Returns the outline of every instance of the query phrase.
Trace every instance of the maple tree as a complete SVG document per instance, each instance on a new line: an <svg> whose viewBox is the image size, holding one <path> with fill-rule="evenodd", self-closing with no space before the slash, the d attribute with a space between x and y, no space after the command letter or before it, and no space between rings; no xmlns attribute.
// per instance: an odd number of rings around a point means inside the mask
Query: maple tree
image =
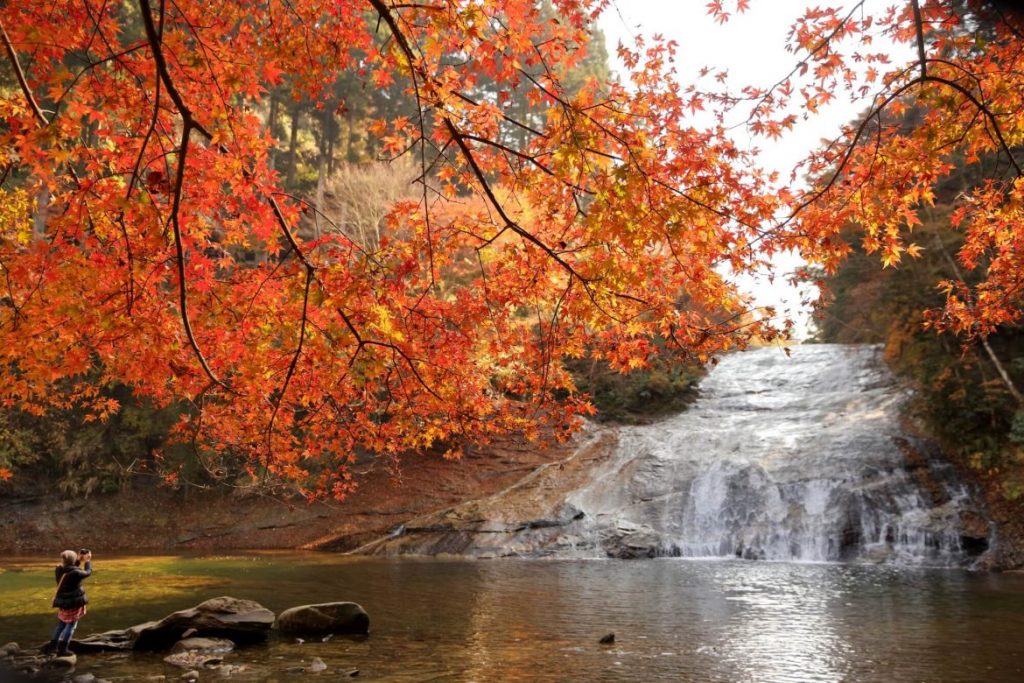
<svg viewBox="0 0 1024 683"><path fill-rule="evenodd" d="M588 353L624 370L645 365L656 335L684 354L703 357L772 329L747 315L749 305L717 266L746 269L758 258L750 247L778 203L722 131L691 129L684 112L699 105L673 81L671 43L622 51L632 70L630 84L588 82L571 93L561 84L564 73L585 57L588 31L603 3L594 0L556 1L553 17L531 0L421 3L369 2L139 0L134 3L60 0L52 3L7 3L0 11L3 43L13 82L2 101L3 232L0 238L2 404L36 412L77 404L99 420L119 409L99 388L117 382L159 405L182 399L191 402L175 432L215 474L227 463L242 463L252 476L294 479L311 495L343 495L353 483L347 466L364 451L386 457L439 446L455 457L460 444L518 431L534 439L547 427L562 437L588 409L560 360ZM416 114L369 124L387 156L412 155L420 168L417 198L397 202L386 219L386 235L370 249L335 230L312 235L303 226L324 216L311 201L282 193L280 176L267 166L271 139L262 113L268 90L287 76L295 97L319 99L340 72L378 89L402 83ZM542 114L522 122L504 111L513 90ZM472 86L486 77L495 97L481 98Z"/></svg>
<svg viewBox="0 0 1024 683"><path fill-rule="evenodd" d="M0 362L4 365L3 406L38 412L76 404L101 420L119 408L100 388L117 382L157 405L190 402L175 432L214 475L227 463L240 463L251 475L298 481L309 495L342 495L353 485L348 466L360 452L386 457L436 447L457 458L459 445L511 432L568 434L588 408L561 359L589 355L623 371L646 366L659 343L696 360L780 331L756 313L728 275L764 268L776 250L793 248L832 269L849 250L838 230L851 223L861 225L866 247L891 264L919 248L905 238L953 155L1003 155L1013 173L970 190L958 215L968 236L960 260L987 273L975 290L950 281L947 307L933 316L933 324L983 335L1020 315L1020 190L1014 150L1022 136L1019 30L1004 20L980 43L973 21L989 4L914 0L878 16L828 9L809 10L793 27L798 66L773 88L714 94L678 83L673 66L677 45L658 39L619 50L624 80L564 85L568 71L585 59L589 32L606 3L600 0L557 0L554 15L532 0L360 1L57 0L0 7L0 29L11 82L1 102ZM315 201L287 194L268 160L275 145L266 106L271 89L324 104L341 73L371 89L401 89L413 111L367 124L385 155L416 160L417 193L393 204L380 239L364 245L340 230L308 230L327 219ZM689 123L697 110L750 104L749 128L757 135L778 136L842 91L869 99L870 114L801 167L819 182L809 190L779 188L731 138L723 121L700 130ZM887 51L872 46L877 37L918 46L919 59L909 67L890 66ZM898 112L920 107L922 123L908 130L891 124ZM750 3L710 2L709 12L722 20ZM509 102L527 101L528 121Z"/></svg>
<svg viewBox="0 0 1024 683"><path fill-rule="evenodd" d="M1024 299L1024 247L1021 144L1024 140L1024 70L1024 14L1013 3L979 0L910 0L877 15L863 14L863 1L844 9L813 9L805 13L792 28L793 47L803 56L793 73L771 89L747 93L755 102L750 125L768 134L780 134L796 121L789 107L795 102L810 112L844 93L863 102L867 111L826 146L809 156L801 169L817 181L793 198L790 218L780 227L784 242L833 273L851 249L839 232L855 225L866 253L878 253L884 266L896 266L905 254L914 258L930 246L915 243L912 232L936 201L936 188L963 163L969 168L994 167L952 199L952 223L963 231L964 241L957 254L956 277L938 283L946 295L945 306L928 312L927 325L982 342L999 327L1020 321ZM916 57L907 64L891 62L893 44L911 46ZM966 272L978 281L973 286L964 281Z"/></svg>
<svg viewBox="0 0 1024 683"><path fill-rule="evenodd" d="M851 233L867 254L878 254L884 267L898 266L905 254L915 259L934 245L916 243L914 230L935 207L939 187L966 166L975 179L941 206L964 236L949 275L935 283L944 295L944 305L925 311L924 328L959 335L965 344L979 343L1019 410L1024 410L1024 396L988 340L1002 326L1017 324L1024 309L1024 260L1021 194L1024 185L1020 157L1024 131L1022 112L1024 10L1006 0L909 0L874 14L866 12L864 0L839 8L811 8L792 25L790 49L799 57L792 71L769 88L746 88L742 93L714 92L708 97L730 106L748 104L750 130L755 134L778 138L823 106L843 96L865 108L862 115L821 148L811 153L794 171L812 179L807 189L790 182L789 213L773 228L770 249L793 249L832 276L852 251ZM733 5L709 2L710 12L722 22L729 20L731 7L740 12L750 3L740 0ZM907 62L893 59L903 46L915 55ZM816 282L826 292L825 279Z"/></svg>

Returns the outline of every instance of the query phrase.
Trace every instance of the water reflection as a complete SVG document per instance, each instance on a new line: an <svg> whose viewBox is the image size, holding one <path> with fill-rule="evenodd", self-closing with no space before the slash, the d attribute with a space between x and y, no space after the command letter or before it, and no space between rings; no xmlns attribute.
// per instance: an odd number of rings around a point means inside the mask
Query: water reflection
<svg viewBox="0 0 1024 683"><path fill-rule="evenodd" d="M764 564L751 571L744 565L733 563L721 567L714 575L715 586L724 599L738 607L738 614L727 620L718 647L722 659L731 665L730 678L734 680L794 682L844 680L851 647L838 633L830 608L837 589L834 572L822 573L819 581L797 583Z"/></svg>
<svg viewBox="0 0 1024 683"><path fill-rule="evenodd" d="M143 596L145 589L111 573L93 588L94 608L82 625L86 632L126 626L223 593L252 598L277 611L298 604L345 598L362 603L372 616L369 639L298 643L282 640L229 655L232 662L246 664L250 671L231 677L237 681L290 680L287 669L320 656L334 672L358 667L361 679L377 681L599 681L916 682L989 681L996 683L1024 680L1024 649L1017 634L1024 632L1024 577L859 566L707 561L528 561L468 562L355 560L327 555L273 556L238 558L153 560L106 566L132 568L145 577L173 576L193 592ZM47 633L51 616L28 609L26 596L52 580L45 564L0 574L0 643ZM92 672L112 681L139 680L150 674L181 675L152 656L146 659L84 658L76 673ZM610 631L617 635L613 646L599 645L598 639Z"/></svg>

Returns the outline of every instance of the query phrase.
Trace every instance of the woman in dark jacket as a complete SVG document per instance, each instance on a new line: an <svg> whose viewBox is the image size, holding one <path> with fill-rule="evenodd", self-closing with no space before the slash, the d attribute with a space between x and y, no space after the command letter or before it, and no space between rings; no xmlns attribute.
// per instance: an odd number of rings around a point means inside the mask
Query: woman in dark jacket
<svg viewBox="0 0 1024 683"><path fill-rule="evenodd" d="M92 574L90 551L85 551L80 555L71 550L61 552L61 564L55 568L55 577L58 587L52 606L58 608L58 622L47 649L62 656L69 654L69 644L78 622L86 613L87 597L81 586L82 581ZM79 568L79 563L84 563L84 568Z"/></svg>

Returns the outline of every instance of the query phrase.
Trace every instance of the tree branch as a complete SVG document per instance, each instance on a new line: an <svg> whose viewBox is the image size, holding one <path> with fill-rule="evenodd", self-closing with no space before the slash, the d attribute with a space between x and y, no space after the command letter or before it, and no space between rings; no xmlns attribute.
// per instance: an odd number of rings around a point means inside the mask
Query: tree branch
<svg viewBox="0 0 1024 683"><path fill-rule="evenodd" d="M306 272L301 321L299 339L287 371L285 379L274 403L274 407L267 428L268 449L270 446L270 438L273 432L274 424L281 405L283 401L303 349L305 339L308 316L309 294L315 271L312 267L307 267Z"/></svg>
<svg viewBox="0 0 1024 683"><path fill-rule="evenodd" d="M148 40L153 54L154 61L159 77L163 82L169 96L174 103L186 125L190 126L208 139L212 139L212 134L196 120L191 110L186 104L170 75L167 63L162 48L162 37L155 26L149 0L139 0L139 6ZM163 0L161 0L160 16L162 27L163 23L164 9Z"/></svg>
<svg viewBox="0 0 1024 683"><path fill-rule="evenodd" d="M213 382L232 393L238 393L229 387L213 373L195 337L189 318L185 266L185 258L180 219L180 205L183 186L188 148L192 126L187 122L183 127L179 151L177 174L175 180L170 219L174 237L176 252L176 260L179 283L179 309L186 335L195 355L207 377Z"/></svg>
<svg viewBox="0 0 1024 683"><path fill-rule="evenodd" d="M31 110L44 127L48 125L49 121L45 116L35 99L33 94L27 82L26 77L19 60L8 35L1 21L0 23L0 38L2 41L22 92Z"/></svg>

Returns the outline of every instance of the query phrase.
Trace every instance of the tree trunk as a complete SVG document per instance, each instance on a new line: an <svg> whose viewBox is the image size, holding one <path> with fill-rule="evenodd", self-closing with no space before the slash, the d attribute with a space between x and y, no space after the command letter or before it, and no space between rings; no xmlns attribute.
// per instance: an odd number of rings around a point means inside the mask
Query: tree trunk
<svg viewBox="0 0 1024 683"><path fill-rule="evenodd" d="M270 147L268 157L268 164L271 170L275 170L277 147L276 126L279 105L277 95L272 89L270 99L270 106L267 125L271 136L274 140L274 144Z"/></svg>
<svg viewBox="0 0 1024 683"><path fill-rule="evenodd" d="M41 240L45 238L46 230L46 222L47 212L49 205L50 194L47 186L43 185L37 196L37 201L36 210L33 219L33 238L36 240Z"/></svg>
<svg viewBox="0 0 1024 683"><path fill-rule="evenodd" d="M1007 389L1020 408L1024 408L1024 397L1015 385L1011 377L989 343L987 336L982 337L982 345Z"/></svg>
<svg viewBox="0 0 1024 683"><path fill-rule="evenodd" d="M1016 402L1018 406L1024 408L1024 397L1016 386L1002 362L989 343L988 336L981 336L981 343L986 354L999 375L1007 390ZM956 278L962 282L964 281L963 275L958 265L946 249L937 232L934 238L937 246L950 266Z"/></svg>
<svg viewBox="0 0 1024 683"><path fill-rule="evenodd" d="M314 239L319 240L321 234L320 225L321 216L319 212L323 212L324 208L325 187L327 174L327 149L326 139L322 137L321 142L321 147L318 164L318 173L314 205L316 209L313 217L314 233Z"/></svg>
<svg viewBox="0 0 1024 683"><path fill-rule="evenodd" d="M356 161L354 153L355 130L354 127L354 115L351 110L348 110L347 115L347 139L346 160L351 163Z"/></svg>
<svg viewBox="0 0 1024 683"><path fill-rule="evenodd" d="M293 187L295 182L296 170L297 134L298 136L299 120L301 113L297 102L291 112L291 126L285 185L289 189Z"/></svg>
<svg viewBox="0 0 1024 683"><path fill-rule="evenodd" d="M327 157L327 171L328 177L333 176L335 164L334 154L335 136L332 135L328 140Z"/></svg>

